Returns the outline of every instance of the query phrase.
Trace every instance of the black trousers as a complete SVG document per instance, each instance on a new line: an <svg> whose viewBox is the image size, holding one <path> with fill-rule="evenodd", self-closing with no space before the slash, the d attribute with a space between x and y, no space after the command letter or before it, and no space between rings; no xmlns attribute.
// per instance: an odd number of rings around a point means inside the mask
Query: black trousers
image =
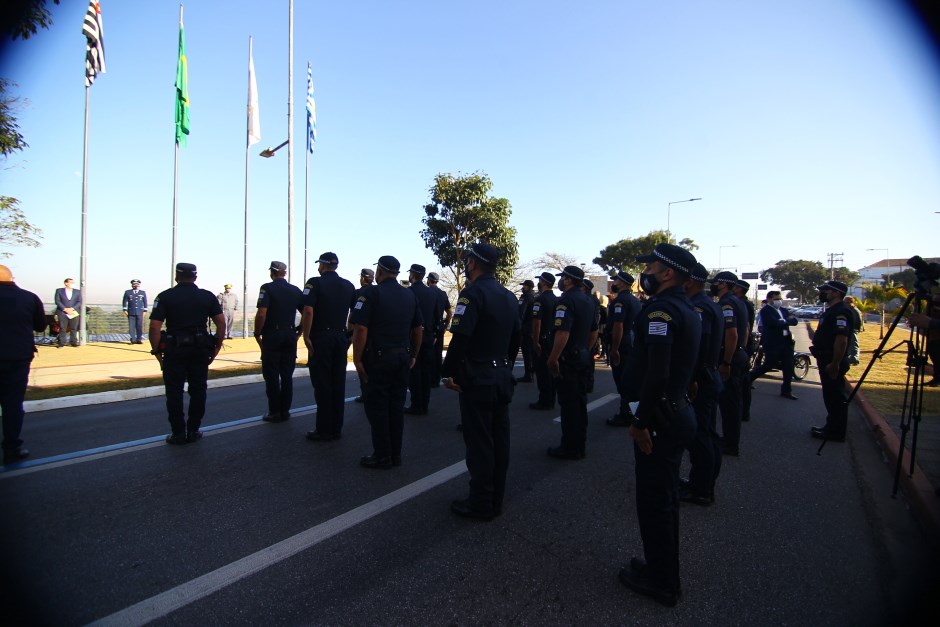
<svg viewBox="0 0 940 627"><path fill-rule="evenodd" d="M696 421L696 431L688 447L691 468L689 476L690 488L693 494L706 497L713 497L715 482L720 473L722 457L721 442L717 434L718 384L719 375L715 371L713 380L699 379L698 391L692 405Z"/></svg>
<svg viewBox="0 0 940 627"><path fill-rule="evenodd" d="M58 313L58 319L60 327L60 332L58 336L58 346L65 346L67 336L71 345L76 346L79 344L79 339L78 334L80 327L81 316L77 316L71 319L64 313Z"/></svg>
<svg viewBox="0 0 940 627"><path fill-rule="evenodd" d="M512 387L511 372L507 370L502 375L508 379L499 385L470 386L460 394L460 405L462 430L466 451L466 462L470 476L469 487L469 500L472 508L487 512L502 509L509 463L510 445L509 407Z"/></svg>
<svg viewBox="0 0 940 627"><path fill-rule="evenodd" d="M653 439L653 449L649 455L644 454L634 442L637 514L649 577L656 586L677 592L680 588L679 567L679 509L678 490L679 472L683 451L692 437L696 427L692 407L686 406L677 413L675 424L668 429L659 429Z"/></svg>
<svg viewBox="0 0 940 627"><path fill-rule="evenodd" d="M408 381L410 357L403 349L395 354L369 355L364 363L368 380L364 402L364 407L371 429L374 456L379 457L400 456L402 447L404 416L403 412Z"/></svg>
<svg viewBox="0 0 940 627"><path fill-rule="evenodd" d="M173 435L183 435L187 432L195 432L199 430L205 412L207 393L208 368L212 354L210 349L198 347L183 347L169 349L163 360L163 377L165 386L166 406L170 425ZM184 417L183 396L184 384L188 384L189 403L188 410L188 421Z"/></svg>
<svg viewBox="0 0 940 627"><path fill-rule="evenodd" d="M293 388L293 374L296 366L297 350L297 334L291 329L284 329L265 332L262 337L262 349L261 360L269 413L285 415L289 413L292 404Z"/></svg>
<svg viewBox="0 0 940 627"><path fill-rule="evenodd" d="M23 443L20 437L25 413L23 405L28 382L29 371L32 358L24 360L0 360L0 410L2 414L3 438L2 447L8 450L17 448Z"/></svg>
<svg viewBox="0 0 940 627"><path fill-rule="evenodd" d="M830 378L824 369L832 362L818 358L817 362L824 403L828 414L825 426L827 435L836 438L844 438L847 430L848 408L846 403L847 397L845 390L846 382L845 375L849 368L848 359L844 357L839 364L838 375L835 379Z"/></svg>
<svg viewBox="0 0 940 627"><path fill-rule="evenodd" d="M308 367L317 407L316 422L316 431L325 435L340 435L344 424L346 371L349 342L344 331L323 331L311 336L312 349L309 354Z"/></svg>
<svg viewBox="0 0 940 627"><path fill-rule="evenodd" d="M611 370L617 391L620 396L620 401L617 416L625 418L632 416L632 410L630 409L628 400L624 396L624 367L630 351L630 345L626 347L621 346L619 350L620 360L619 366L610 365Z"/></svg>
<svg viewBox="0 0 940 627"><path fill-rule="evenodd" d="M736 364L732 365L729 379L723 382L724 387L718 397L718 404L721 412L722 438L724 447L734 450L739 450L743 400L743 389L747 367Z"/></svg>
<svg viewBox="0 0 940 627"><path fill-rule="evenodd" d="M442 377L441 370L443 359L444 337L443 331L436 335L436 342L433 347L434 359L432 363L430 380L432 387L439 387Z"/></svg>
<svg viewBox="0 0 940 627"><path fill-rule="evenodd" d="M553 407L555 403L556 391L556 383L549 370L547 364L548 357L551 351L551 344L548 337L540 341L541 354L535 357L535 372L537 381L538 393L537 403L542 406Z"/></svg>
<svg viewBox="0 0 940 627"><path fill-rule="evenodd" d="M435 354L433 344L433 335L425 334L422 341L421 347L416 357L415 366L410 370L408 387L411 395L411 409L424 412L428 410L433 373Z"/></svg>
<svg viewBox="0 0 940 627"><path fill-rule="evenodd" d="M561 445L566 451L585 453L587 418L587 389L590 370L587 364L574 364L563 360L560 364L560 378L556 380L558 399L560 407L561 427L562 432Z"/></svg>
<svg viewBox="0 0 940 627"><path fill-rule="evenodd" d="M533 341L531 335L531 329L523 329L522 331L520 348L523 360L524 370L524 377L531 377L534 371L534 357Z"/></svg>
<svg viewBox="0 0 940 627"><path fill-rule="evenodd" d="M790 394L792 390L792 383L794 363L794 356L793 345L789 342L785 342L784 344L765 347L764 358L760 366L749 372L749 382L751 382L775 368L779 367L782 373L783 381L781 388L781 394Z"/></svg>

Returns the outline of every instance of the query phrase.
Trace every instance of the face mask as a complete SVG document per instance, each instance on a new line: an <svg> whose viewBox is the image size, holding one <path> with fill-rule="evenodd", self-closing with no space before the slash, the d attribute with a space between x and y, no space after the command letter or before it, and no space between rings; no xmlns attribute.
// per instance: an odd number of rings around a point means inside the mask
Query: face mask
<svg viewBox="0 0 940 627"><path fill-rule="evenodd" d="M709 290L709 294L714 297L718 297L719 295L719 286L716 284L711 284Z"/></svg>
<svg viewBox="0 0 940 627"><path fill-rule="evenodd" d="M469 281L470 279L470 270L469 266L470 262L468 260L465 264L463 273L465 278Z"/></svg>
<svg viewBox="0 0 940 627"><path fill-rule="evenodd" d="M640 274L640 286L644 293L651 296L656 294L661 284L655 274Z"/></svg>
<svg viewBox="0 0 940 627"><path fill-rule="evenodd" d="M828 290L820 290L818 294L818 302L823 303L828 303L829 295L829 294Z"/></svg>
<svg viewBox="0 0 940 627"><path fill-rule="evenodd" d="M782 300L780 299L774 299L771 304L774 308L779 309L782 307Z"/></svg>
<svg viewBox="0 0 940 627"><path fill-rule="evenodd" d="M615 285L611 285L610 292L613 294L615 294L619 292L619 288L614 284Z"/></svg>

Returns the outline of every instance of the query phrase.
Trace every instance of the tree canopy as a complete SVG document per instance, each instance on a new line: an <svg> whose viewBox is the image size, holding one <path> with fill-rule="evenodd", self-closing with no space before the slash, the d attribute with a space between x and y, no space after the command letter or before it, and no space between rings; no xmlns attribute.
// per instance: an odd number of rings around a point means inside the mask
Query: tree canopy
<svg viewBox="0 0 940 627"><path fill-rule="evenodd" d="M633 238L626 238L608 246L599 252L599 256L594 258L593 263L600 265L607 273L614 273L624 270L636 275L644 268L644 264L635 261L636 257L650 252L658 243L669 243L676 244L675 239L668 236L665 230L655 230L644 236ZM685 238L677 242L679 246L689 251L693 251L699 248L690 238Z"/></svg>
<svg viewBox="0 0 940 627"><path fill-rule="evenodd" d="M8 36L14 40L19 38L26 39L37 33L39 28L49 28L52 23L51 13L46 7L46 0L8 0L5 4L4 11L0 11L0 22L2 30L2 35ZM54 4L58 5L61 0L53 0Z"/></svg>
<svg viewBox="0 0 940 627"><path fill-rule="evenodd" d="M779 285L783 290L787 290L797 295L802 302L816 302L817 287L829 279L829 271L818 261L794 260L781 260L773 267L760 272L760 277L762 281Z"/></svg>
<svg viewBox="0 0 940 627"><path fill-rule="evenodd" d="M425 227L420 233L426 247L434 253L446 273L450 276L458 291L464 287L463 262L465 251L474 243L485 242L500 249L503 254L497 269L497 279L505 285L512 279L513 270L518 260L518 248L515 228L508 225L512 207L507 199L489 196L493 183L485 173L475 173L468 175L455 175L448 173L439 173L435 178L434 184L430 189L430 202L424 206L425 217L421 220Z"/></svg>

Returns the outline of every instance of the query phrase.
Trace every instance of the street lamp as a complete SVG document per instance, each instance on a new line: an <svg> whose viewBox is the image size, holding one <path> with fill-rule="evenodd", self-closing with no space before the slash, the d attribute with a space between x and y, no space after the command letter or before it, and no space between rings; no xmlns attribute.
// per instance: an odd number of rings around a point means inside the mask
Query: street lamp
<svg viewBox="0 0 940 627"><path fill-rule="evenodd" d="M720 272L723 268L721 263L722 251L723 249L728 248L734 248L738 246L739 245L722 245L724 246L719 246L719 264L718 269Z"/></svg>
<svg viewBox="0 0 940 627"><path fill-rule="evenodd" d="M703 199L701 198L691 198L689 199L669 202L667 205L667 240L671 237L670 223L671 205L680 203L698 201Z"/></svg>
<svg viewBox="0 0 940 627"><path fill-rule="evenodd" d="M868 251L884 251L885 255L885 259L890 262L890 256L887 248L869 248L865 250Z"/></svg>
<svg viewBox="0 0 940 627"><path fill-rule="evenodd" d="M273 149L269 147L262 151L261 150L260 156L262 157L269 158L274 156L276 152L282 148L287 145L289 140L286 140Z"/></svg>

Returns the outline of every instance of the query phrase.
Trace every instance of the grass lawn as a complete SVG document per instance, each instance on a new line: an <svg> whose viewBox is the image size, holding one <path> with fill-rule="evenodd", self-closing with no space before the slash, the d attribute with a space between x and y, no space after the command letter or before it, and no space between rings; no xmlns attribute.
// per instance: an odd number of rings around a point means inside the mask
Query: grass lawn
<svg viewBox="0 0 940 627"><path fill-rule="evenodd" d="M872 405L884 416L900 415L904 397L905 386L909 371L906 365L908 356L907 341L911 336L909 331L897 328L890 338L884 350L892 349L901 342L905 343L875 361L862 386L861 390ZM872 358L874 352L881 343L878 324L867 323L864 331L858 335L860 351L860 364L851 368L848 375L850 379L854 381L861 377ZM925 387L922 411L922 415L940 415L940 387ZM932 369L928 365L927 372L932 373ZM932 375L927 373L926 380L930 379Z"/></svg>

